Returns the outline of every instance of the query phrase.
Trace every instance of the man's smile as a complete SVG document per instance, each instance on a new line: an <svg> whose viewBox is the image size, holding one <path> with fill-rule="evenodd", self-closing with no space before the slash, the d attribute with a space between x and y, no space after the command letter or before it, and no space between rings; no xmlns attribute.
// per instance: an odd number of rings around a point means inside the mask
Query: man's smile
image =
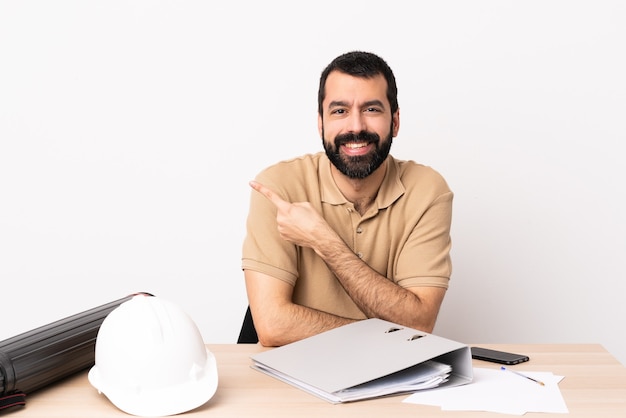
<svg viewBox="0 0 626 418"><path fill-rule="evenodd" d="M360 156L369 153L374 144L366 142L350 142L342 145L341 147L343 151L346 155L353 156Z"/></svg>

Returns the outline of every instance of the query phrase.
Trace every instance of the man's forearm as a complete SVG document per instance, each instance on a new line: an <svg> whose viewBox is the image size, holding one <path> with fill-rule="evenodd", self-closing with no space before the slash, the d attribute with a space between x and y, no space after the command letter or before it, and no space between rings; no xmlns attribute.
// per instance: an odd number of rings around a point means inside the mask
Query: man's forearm
<svg viewBox="0 0 626 418"><path fill-rule="evenodd" d="M341 239L338 237L330 242L326 242L323 248L316 250L336 276L348 294L369 319L374 317L416 328L430 330L434 324L434 319L429 305L423 303L416 295L394 283L371 268L356 255Z"/></svg>
<svg viewBox="0 0 626 418"><path fill-rule="evenodd" d="M260 343L265 346L280 346L309 337L334 328L356 321L356 320L338 316L296 304L291 303L276 309L270 321L266 321L265 329L257 329Z"/></svg>

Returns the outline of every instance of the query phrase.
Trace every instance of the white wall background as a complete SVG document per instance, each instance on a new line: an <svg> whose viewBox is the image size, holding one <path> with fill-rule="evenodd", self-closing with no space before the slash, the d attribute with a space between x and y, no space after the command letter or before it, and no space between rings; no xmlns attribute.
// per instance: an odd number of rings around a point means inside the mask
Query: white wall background
<svg viewBox="0 0 626 418"><path fill-rule="evenodd" d="M140 291L147 291L180 304L195 319L207 343L235 343L247 301L239 262L249 195L248 181L262 168L280 159L322 149L316 129L316 95L319 72L335 55L358 48L378 53L394 68L400 89L401 129L392 151L398 158L413 159L436 168L447 178L456 195L453 228L454 273L435 333L465 342L589 342L600 343L626 365L626 340L622 337L626 313L626 246L624 142L626 135L626 7L622 1L326 1L53 1L3 0L0 7L0 339Z"/></svg>

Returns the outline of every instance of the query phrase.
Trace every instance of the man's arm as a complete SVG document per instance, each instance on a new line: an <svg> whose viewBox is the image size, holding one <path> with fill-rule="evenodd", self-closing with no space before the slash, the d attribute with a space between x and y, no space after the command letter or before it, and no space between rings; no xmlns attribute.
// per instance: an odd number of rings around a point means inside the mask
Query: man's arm
<svg viewBox="0 0 626 418"><path fill-rule="evenodd" d="M405 289L392 282L372 269L356 255L308 202L291 203L283 200L270 189L257 182L251 182L251 186L276 205L278 230L282 238L297 245L311 248L323 259L339 280L346 291L367 317L375 317L429 332L433 329L446 289L434 287L417 287ZM287 299L291 302L291 293ZM304 316L303 320L310 319Z"/></svg>
<svg viewBox="0 0 626 418"><path fill-rule="evenodd" d="M325 262L339 280L346 291L361 310L370 318L374 317L428 332L433 330L446 289L437 287L414 287L406 289L391 281L374 270L364 262L334 233L327 232L326 238L318 237L316 244L312 247Z"/></svg>
<svg viewBox="0 0 626 418"><path fill-rule="evenodd" d="M263 346L280 346L356 321L352 319L344 318L292 303L293 286L287 283L263 273L245 269L244 273L248 298L259 341Z"/></svg>

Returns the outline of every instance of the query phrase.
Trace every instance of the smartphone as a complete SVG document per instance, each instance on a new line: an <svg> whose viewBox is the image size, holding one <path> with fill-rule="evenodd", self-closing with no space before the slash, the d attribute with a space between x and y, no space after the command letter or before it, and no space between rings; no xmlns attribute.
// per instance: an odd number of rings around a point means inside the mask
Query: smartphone
<svg viewBox="0 0 626 418"><path fill-rule="evenodd" d="M501 364L512 365L517 364L528 361L529 357L525 355L495 350L479 347L471 347L472 358L475 359L497 363Z"/></svg>

